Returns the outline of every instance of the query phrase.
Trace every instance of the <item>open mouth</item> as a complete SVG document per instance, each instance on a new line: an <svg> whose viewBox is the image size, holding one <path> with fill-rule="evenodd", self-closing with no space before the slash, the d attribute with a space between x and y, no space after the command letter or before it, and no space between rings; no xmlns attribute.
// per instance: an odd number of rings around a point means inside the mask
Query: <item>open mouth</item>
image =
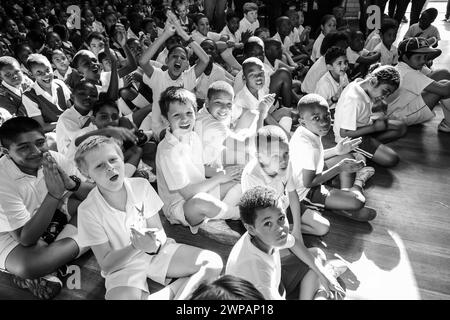
<svg viewBox="0 0 450 320"><path fill-rule="evenodd" d="M175 70L180 70L181 68L181 64L179 63L175 63L174 66Z"/></svg>
<svg viewBox="0 0 450 320"><path fill-rule="evenodd" d="M276 239L280 241L286 239L287 237L287 233L284 232Z"/></svg>
<svg viewBox="0 0 450 320"><path fill-rule="evenodd" d="M190 128L190 124L185 124L187 125L180 125L180 127L179 125L180 129L186 130Z"/></svg>
<svg viewBox="0 0 450 320"><path fill-rule="evenodd" d="M110 178L110 181L114 182L118 180L119 176L118 174L115 175Z"/></svg>
<svg viewBox="0 0 450 320"><path fill-rule="evenodd" d="M46 84L50 84L52 80L53 79L50 78L46 79L42 79L42 83L43 82Z"/></svg>

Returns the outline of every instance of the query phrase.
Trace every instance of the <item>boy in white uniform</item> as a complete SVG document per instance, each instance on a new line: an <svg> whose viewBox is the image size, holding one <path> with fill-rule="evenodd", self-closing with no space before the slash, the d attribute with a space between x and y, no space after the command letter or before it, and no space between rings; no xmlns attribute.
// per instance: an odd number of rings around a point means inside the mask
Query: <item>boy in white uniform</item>
<svg viewBox="0 0 450 320"><path fill-rule="evenodd" d="M79 207L79 218L78 216L80 242L91 247L100 266L102 275L105 279L106 299L136 300L153 298L148 292L147 277L163 285L167 284L166 279L174 277L181 278L155 294L157 299L185 299L202 279L214 279L219 276L222 266L221 258L215 253L190 246L176 243L165 235L158 213L164 204L148 182L141 178L125 178L123 156L119 147L113 139L101 136L93 136L84 141L78 148L75 158L77 165L82 172L96 183L96 187Z"/></svg>
<svg viewBox="0 0 450 320"><path fill-rule="evenodd" d="M225 273L248 280L262 293L265 299L270 300L298 299L302 300L323 299L329 296L343 297L345 293L335 278L345 271L347 267L335 268L332 263L325 264L325 254L318 248L306 248L301 237L296 239L289 232L289 226L284 209L274 189L259 186L248 190L242 197L239 205L241 218L247 231L234 246L229 256ZM294 253L280 258L280 249L289 248ZM282 292L280 293L280 285L282 285Z"/></svg>
<svg viewBox="0 0 450 320"><path fill-rule="evenodd" d="M260 27L260 25L258 19L258 5L252 2L248 2L243 5L244 18L240 21L238 32L242 34L250 30L253 34L254 33L256 29Z"/></svg>
<svg viewBox="0 0 450 320"><path fill-rule="evenodd" d="M27 117L16 117L5 122L0 128L0 133L3 156L0 161L0 269L14 275L14 282L18 287L30 290L32 294L41 299L50 299L57 295L62 287L62 282L52 273L86 251L79 243L77 234L76 211L79 204L87 195L93 186L83 182L77 175L81 176L70 161L57 152L49 151L43 129L37 121Z"/></svg>
<svg viewBox="0 0 450 320"><path fill-rule="evenodd" d="M433 47L438 47L438 41L441 40L440 35L438 29L434 26L432 24L438 16L438 10L435 8L429 8L423 11L419 19L419 22L414 24L410 26L404 37L406 39L413 37L421 37L434 42Z"/></svg>
<svg viewBox="0 0 450 320"><path fill-rule="evenodd" d="M164 203L163 211L169 221L173 224L181 224L189 227L192 233L197 233L199 229L208 233L208 228L220 227L222 229L211 235L219 241L233 244L240 235L227 226L224 219L239 219L237 203L241 194L240 179L242 168L227 168L223 171L211 170L207 173L211 178L207 179L204 164L202 143L198 135L194 132L196 103L194 95L186 89L175 87L169 87L163 93L160 100L161 114L170 124L169 129L166 130L164 139L158 145L156 157L156 170L159 193ZM213 218L215 222L207 221Z"/></svg>
<svg viewBox="0 0 450 320"><path fill-rule="evenodd" d="M386 19L383 23L380 30L380 36L382 41L378 45L374 46L376 47L372 50L381 54L380 61L381 65L396 65L398 62L398 54L397 47L393 44L396 40L398 29L398 24L396 20L390 19Z"/></svg>

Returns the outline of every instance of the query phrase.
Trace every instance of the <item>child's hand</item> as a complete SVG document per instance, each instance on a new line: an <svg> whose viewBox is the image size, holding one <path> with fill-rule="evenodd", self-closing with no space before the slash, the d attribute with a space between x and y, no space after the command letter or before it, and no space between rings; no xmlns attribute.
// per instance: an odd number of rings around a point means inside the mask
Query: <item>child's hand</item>
<svg viewBox="0 0 450 320"><path fill-rule="evenodd" d="M324 268L320 269L319 279L325 290L327 291L328 295L337 300L337 299L341 299L345 297L345 292L344 290L338 282L336 278L332 275L330 271Z"/></svg>
<svg viewBox="0 0 450 320"><path fill-rule="evenodd" d="M252 35L253 37L253 32L250 30L246 30L248 31L242 32L241 36L241 40L244 45Z"/></svg>
<svg viewBox="0 0 450 320"><path fill-rule="evenodd" d="M163 33L168 39L176 33L176 29L174 25L173 24L169 22L169 18L166 22L165 27Z"/></svg>
<svg viewBox="0 0 450 320"><path fill-rule="evenodd" d="M231 166L224 169L224 182L235 181L239 182L241 181L242 169L241 167L237 166Z"/></svg>
<svg viewBox="0 0 450 320"><path fill-rule="evenodd" d="M383 100L379 100L373 105L372 109L372 112L376 113L377 112L381 112L385 113L387 112L388 104Z"/></svg>
<svg viewBox="0 0 450 320"><path fill-rule="evenodd" d="M56 162L48 151L43 154L43 162L42 160L44 178L48 193L54 198L61 199L66 189L64 181L59 172Z"/></svg>
<svg viewBox="0 0 450 320"><path fill-rule="evenodd" d="M109 43L110 43L110 39L107 37L106 36L105 41L104 52L106 53L107 57L111 62L111 66L112 65L118 62L116 56L111 49Z"/></svg>
<svg viewBox="0 0 450 320"><path fill-rule="evenodd" d="M227 40L226 43L228 48L232 48L235 47L235 42L232 40Z"/></svg>
<svg viewBox="0 0 450 320"><path fill-rule="evenodd" d="M376 119L373 124L373 128L374 128L376 132L383 131L385 131L387 128L387 123L386 119Z"/></svg>
<svg viewBox="0 0 450 320"><path fill-rule="evenodd" d="M147 253L153 253L157 251L161 244L161 242L157 240L156 236L156 232L152 230L147 230L139 231L134 228L131 228L131 243L134 248Z"/></svg>
<svg viewBox="0 0 450 320"><path fill-rule="evenodd" d="M120 127L109 127L111 128L107 128L107 134L112 137L122 141L129 141L135 144L136 144L138 140L135 134L133 129L124 128Z"/></svg>
<svg viewBox="0 0 450 320"><path fill-rule="evenodd" d="M125 47L127 40L127 33L125 29L124 25L118 23L115 27L116 29L117 34L116 35L116 40L119 44L121 47Z"/></svg>
<svg viewBox="0 0 450 320"><path fill-rule="evenodd" d="M271 94L269 94L263 97L262 101L259 104L258 108L261 113L267 113L271 106L274 104L275 100L275 94L273 93Z"/></svg>
<svg viewBox="0 0 450 320"><path fill-rule="evenodd" d="M339 155L343 155L349 153L355 149L362 141L362 138L360 137L352 140L348 137L347 137L343 139L335 146L336 154Z"/></svg>
<svg viewBox="0 0 450 320"><path fill-rule="evenodd" d="M234 176L237 178L233 179L233 180L240 183L241 181L241 177L244 167L243 165L232 165L234 166L230 166L226 167L226 170L236 170L237 172L238 173Z"/></svg>
<svg viewBox="0 0 450 320"><path fill-rule="evenodd" d="M358 160L352 159L344 159L339 162L338 167L340 168L341 172L353 173L358 171L364 167L365 165L364 161L362 160L356 161Z"/></svg>
<svg viewBox="0 0 450 320"><path fill-rule="evenodd" d="M130 87L128 86L132 85L133 78L133 74L128 74L123 77L124 87Z"/></svg>

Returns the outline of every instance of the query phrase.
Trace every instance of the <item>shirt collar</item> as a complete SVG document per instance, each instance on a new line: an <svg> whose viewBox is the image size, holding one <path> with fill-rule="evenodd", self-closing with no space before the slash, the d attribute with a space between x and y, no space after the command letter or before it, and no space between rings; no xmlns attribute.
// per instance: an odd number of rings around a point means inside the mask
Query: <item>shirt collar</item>
<svg viewBox="0 0 450 320"><path fill-rule="evenodd" d="M42 177L43 176L43 172L42 167L38 169L38 171L37 176L30 175L23 172L20 169L8 155L5 155L4 158L5 158L4 167L8 168L8 169L4 171L7 172L10 177L15 180L20 180L26 178L37 179Z"/></svg>
<svg viewBox="0 0 450 320"><path fill-rule="evenodd" d="M20 97L22 96L22 92L21 88L16 88L8 84L3 80L1 83L3 86L15 94Z"/></svg>
<svg viewBox="0 0 450 320"><path fill-rule="evenodd" d="M184 137L183 141L181 141L171 133L169 127L166 131L164 139L172 146L174 146L182 144L190 145L192 140L192 135L193 137L194 132L191 132L188 134L189 135Z"/></svg>
<svg viewBox="0 0 450 320"><path fill-rule="evenodd" d="M356 79L354 83L355 91L359 93L359 94L363 100L364 103L371 103L371 99L370 98L367 94L361 87L359 84L359 82L363 81L363 79Z"/></svg>
<svg viewBox="0 0 450 320"><path fill-rule="evenodd" d="M262 177L266 185L270 185L271 182L274 177L270 177L263 169L260 164L258 160L256 158L250 161L252 161L253 162L252 167L253 165L253 169L250 171L253 173L255 173L255 175Z"/></svg>
<svg viewBox="0 0 450 320"><path fill-rule="evenodd" d="M306 128L302 126L299 126L300 134L303 136L305 136L310 139L320 144L321 144L321 137L313 133L309 130Z"/></svg>

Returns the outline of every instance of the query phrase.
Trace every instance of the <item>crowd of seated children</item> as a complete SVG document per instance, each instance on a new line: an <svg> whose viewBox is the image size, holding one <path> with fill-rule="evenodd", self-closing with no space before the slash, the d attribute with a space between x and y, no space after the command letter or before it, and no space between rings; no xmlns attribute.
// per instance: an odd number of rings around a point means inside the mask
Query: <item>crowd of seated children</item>
<svg viewBox="0 0 450 320"><path fill-rule="evenodd" d="M365 182L376 172L366 161L393 168L401 159L388 143L404 137L408 125L422 123L434 117L434 107L441 106L445 115L437 130L450 133L450 71L432 68L433 60L440 55L438 30L432 25L438 10L426 9L396 48L398 22L383 16L380 27L365 37L365 33L350 27L342 6L308 24L321 24L314 40L310 25L304 25L304 15L318 8L283 7L270 24L274 31L257 18L261 1L240 1L219 14L226 26L204 15L203 1L159 1L131 4L118 0L101 8L95 0L86 0L81 12L81 29L77 29L74 13L66 14L65 2L52 8L50 0L30 0L26 10L19 10L21 4L6 0L0 8L0 270L12 273L15 284L41 299L53 298L61 289L65 266L91 247L105 281L107 299L192 299L241 297L260 299L318 299L343 298L344 292L336 279L346 268L337 262L326 262L324 253L316 248L307 250L302 235L325 236L333 226L322 214L324 208L342 217L366 223L376 218L375 210L366 206ZM213 252L178 243L166 236L160 217L191 230L194 238L198 232L233 248L224 271L222 259ZM147 285L148 277L164 287L154 292ZM324 136L337 144L325 150L321 141ZM242 236L235 227L241 223L226 220L240 220L247 231ZM157 192L148 184L156 180Z"/></svg>

